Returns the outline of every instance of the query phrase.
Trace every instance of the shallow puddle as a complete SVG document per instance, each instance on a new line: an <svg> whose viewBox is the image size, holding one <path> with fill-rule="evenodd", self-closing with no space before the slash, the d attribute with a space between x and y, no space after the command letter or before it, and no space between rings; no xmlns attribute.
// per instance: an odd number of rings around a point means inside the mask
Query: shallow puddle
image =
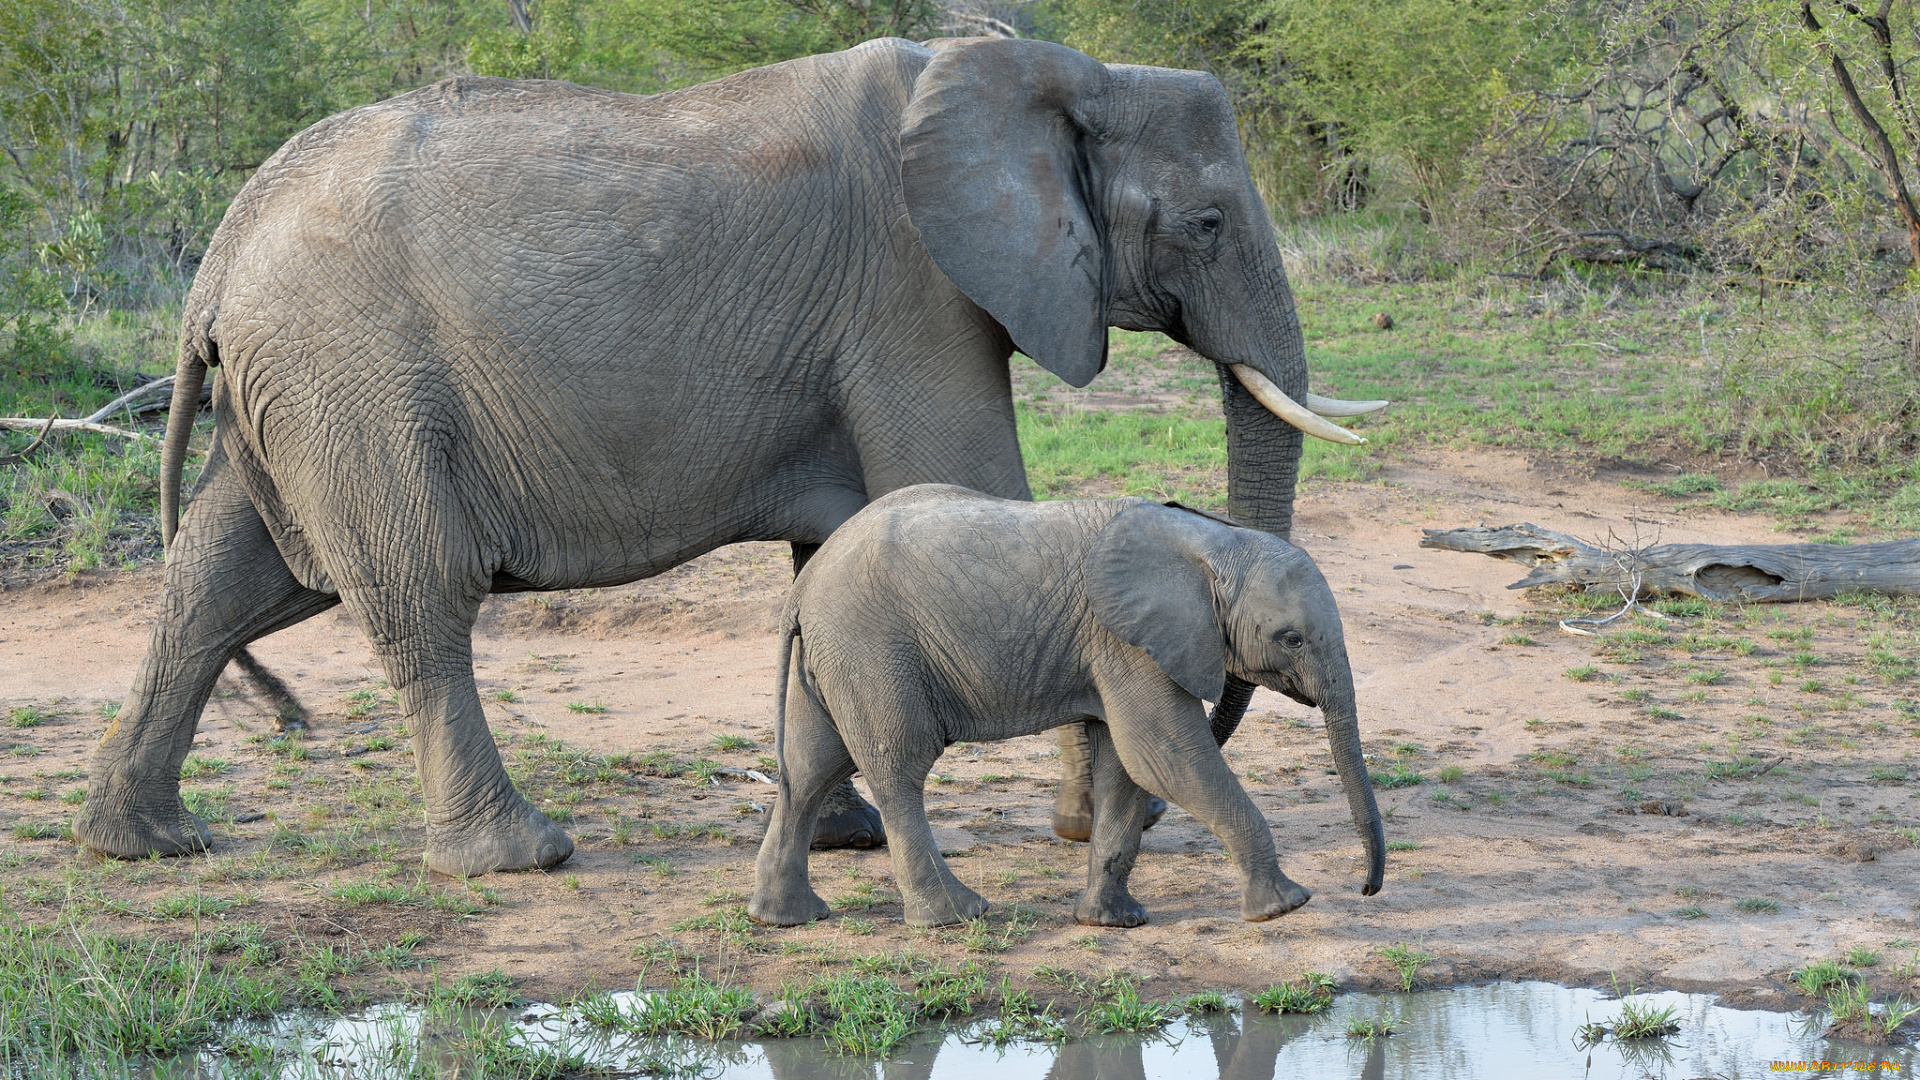
<svg viewBox="0 0 1920 1080"><path fill-rule="evenodd" d="M1665 1039L1578 1046L1576 1032L1588 1022L1612 1023L1622 1004L1596 991L1527 981L1404 994L1346 994L1319 1016L1228 1015L1176 1023L1153 1036L1096 1036L1053 1046L990 1047L972 1038L966 1027L924 1034L882 1061L831 1055L812 1039L721 1043L633 1037L593 1026L569 1010L540 1005L502 1013L475 1012L458 1021L401 1006L379 1006L354 1016L327 1020L295 1016L234 1029L229 1046L252 1046L258 1064L247 1064L244 1052L209 1050L155 1070L156 1078L227 1077L239 1075L371 1080L417 1075L412 1069L429 1062L447 1075L484 1075L462 1034L490 1021L524 1049L558 1051L627 1076L652 1074L790 1080L990 1078L994 1080L1125 1080L1163 1077L1271 1080L1275 1077L1346 1076L1416 1080L1471 1077L1735 1078L1782 1075L1783 1070L1890 1076L1909 1076L1920 1055L1912 1045L1879 1048L1820 1037L1825 1017L1721 1008L1708 996L1676 993L1642 994L1636 1003L1674 1009L1680 1032ZM1345 1035L1351 1019L1395 1017L1392 1035L1363 1040ZM633 995L615 995L628 1011L643 1007Z"/></svg>

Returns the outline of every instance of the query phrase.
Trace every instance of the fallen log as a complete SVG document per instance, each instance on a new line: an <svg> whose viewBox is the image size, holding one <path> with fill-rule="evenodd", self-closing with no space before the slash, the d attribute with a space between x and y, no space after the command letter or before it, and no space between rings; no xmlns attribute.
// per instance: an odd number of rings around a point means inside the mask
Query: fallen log
<svg viewBox="0 0 1920 1080"><path fill-rule="evenodd" d="M7 461L21 460L42 444L48 432L75 430L111 435L132 440L151 440L153 436L128 429L101 423L106 417L122 412L134 416L168 408L170 404L165 392L170 391L175 377L169 374L121 395L86 417L75 419L52 418L0 417L0 429L23 430L39 430L42 436L31 446L17 455L8 456ZM201 391L200 404L210 401L211 385Z"/></svg>
<svg viewBox="0 0 1920 1080"><path fill-rule="evenodd" d="M1634 590L1637 596L1664 594L1692 595L1715 601L1780 602L1826 599L1848 592L1868 592L1894 596L1920 596L1920 539L1862 545L1736 545L1668 544L1638 549L1607 549L1528 523L1495 528L1481 527L1426 531L1420 547L1483 554L1528 566L1532 571L1508 589L1563 583L1584 586L1589 592Z"/></svg>

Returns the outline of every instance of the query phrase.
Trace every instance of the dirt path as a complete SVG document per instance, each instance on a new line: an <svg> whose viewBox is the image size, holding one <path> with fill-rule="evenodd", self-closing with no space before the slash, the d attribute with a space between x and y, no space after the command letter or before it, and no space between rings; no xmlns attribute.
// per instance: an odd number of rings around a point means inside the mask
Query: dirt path
<svg viewBox="0 0 1920 1080"><path fill-rule="evenodd" d="M1422 781L1380 792L1395 845L1382 894L1359 897L1361 851L1331 772L1318 715L1262 690L1229 755L1272 822L1287 871L1317 894L1308 907L1270 924L1240 922L1236 878L1217 841L1178 809L1151 833L1133 883L1153 922L1134 931L1079 927L1070 914L1086 871L1084 848L1055 840L1046 824L1056 767L1048 737L952 748L929 788L929 808L959 875L995 905L981 925L928 933L904 927L885 852L821 854L814 862L815 887L842 909L832 920L792 931L750 927L739 914L771 789L740 776L772 751L773 623L789 572L783 547L749 544L616 590L490 600L475 644L481 690L521 789L568 823L580 847L556 873L494 876L469 887L420 874L417 790L400 724L365 642L338 610L261 642L258 652L319 714L304 742L270 742L262 706L224 682L202 723L189 792L216 821L214 857L127 865L96 860L58 839L108 705L126 692L158 597L155 569L0 592L0 711L42 722L0 731L0 901L32 920L85 901L105 928L168 933L190 912L367 951L419 930L442 977L501 968L533 997L631 985L645 960L701 956L764 988L823 966L896 950L993 963L1019 981L1037 967L1135 971L1157 997L1203 988L1258 989L1308 969L1330 972L1352 987L1398 984L1378 949L1403 942L1436 957L1420 974L1430 984L1509 976L1723 991L1734 1004L1789 1006L1789 969L1864 946L1884 954L1870 973L1878 991L1914 993L1919 930L1920 818L1914 607L1812 604L1699 614L1593 641L1555 630L1556 599L1507 591L1515 566L1417 547L1421 528L1528 521L1588 538L1630 532L1635 502L1654 509L1663 541L1787 542L1762 519L1673 504L1601 478L1483 452L1429 457L1389 469L1380 483L1309 486L1297 537L1340 592L1374 767Z"/></svg>

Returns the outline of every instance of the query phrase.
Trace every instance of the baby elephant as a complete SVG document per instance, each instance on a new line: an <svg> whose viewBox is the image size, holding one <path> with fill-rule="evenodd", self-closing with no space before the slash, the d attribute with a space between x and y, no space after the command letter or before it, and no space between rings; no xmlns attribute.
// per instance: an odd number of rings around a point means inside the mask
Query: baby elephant
<svg viewBox="0 0 1920 1080"><path fill-rule="evenodd" d="M800 924L829 914L807 879L811 825L826 794L857 769L867 779L884 822L909 925L941 925L978 917L988 903L956 879L938 851L924 809L924 780L947 745L1037 734L1072 721L1090 720L1095 808L1088 887L1075 912L1082 924L1135 927L1147 916L1127 888L1151 791L1188 810L1225 843L1242 877L1244 918L1263 921L1305 904L1310 894L1280 871L1269 826L1221 756L1202 699L1218 701L1228 673L1322 708L1336 767L1368 854L1367 896L1382 885L1385 841L1360 746L1353 685L1337 608L1327 583L1303 552L1268 534L1189 510L1136 499L1034 503L1003 500L952 486L926 485L902 489L872 503L831 535L798 576L784 612L778 692L780 791L758 859L749 913L763 923Z"/></svg>

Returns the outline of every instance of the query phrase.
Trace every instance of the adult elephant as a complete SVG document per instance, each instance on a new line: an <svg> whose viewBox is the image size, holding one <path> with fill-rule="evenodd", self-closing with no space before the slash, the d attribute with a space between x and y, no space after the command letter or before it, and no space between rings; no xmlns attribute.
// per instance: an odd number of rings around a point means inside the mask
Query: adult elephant
<svg viewBox="0 0 1920 1080"><path fill-rule="evenodd" d="M217 231L187 301L163 477L163 520L173 519L192 406L208 366L220 365L214 449L169 554L162 609L132 693L97 750L77 839L123 858L206 849L211 835L179 798L178 773L217 673L247 642L343 603L380 657L412 731L428 819L426 864L451 875L555 865L571 854L571 839L513 790L483 716L471 669L471 624L489 592L606 586L650 576L729 542L786 539L801 557L870 499L915 482L950 482L1009 498L1030 498L1015 430L1008 361L1015 346L1076 387L1104 367L1107 326L1163 330L1219 365L1228 419L1231 507L1243 521L1287 533L1301 438L1255 396L1311 426L1300 329L1269 223L1246 169L1221 85L1201 73L1105 65L1056 44L982 39L919 45L896 39L762 68L675 93L643 98L550 82L459 78L325 120L292 139L248 182Z"/></svg>

